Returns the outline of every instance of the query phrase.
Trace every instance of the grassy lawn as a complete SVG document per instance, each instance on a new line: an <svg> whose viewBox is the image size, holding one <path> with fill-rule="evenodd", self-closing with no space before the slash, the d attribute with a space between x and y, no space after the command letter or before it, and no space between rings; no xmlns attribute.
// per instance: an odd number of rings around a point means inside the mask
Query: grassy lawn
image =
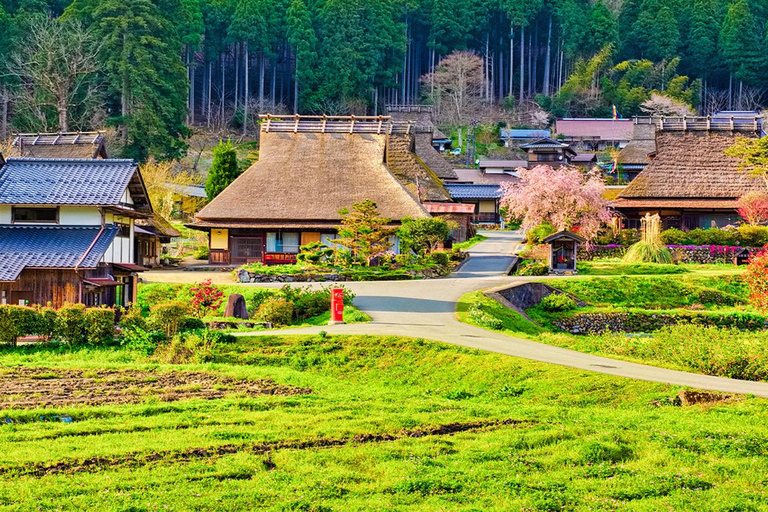
<svg viewBox="0 0 768 512"><path fill-rule="evenodd" d="M758 510L765 507L765 486L768 481L768 439L764 426L768 416L768 401L748 397L709 406L679 407L668 399L677 393L676 387L612 377L420 340L373 337L278 337L244 339L220 348L213 363L202 365L159 365L150 358L122 349L63 349L40 347L0 351L3 417L14 422L0 424L1 507L12 509L178 510L182 509L359 510L407 509L428 510L557 510L561 509L638 510ZM59 381L63 390L79 376L81 380L66 393L44 394ZM7 405L23 400L51 403L46 407ZM172 401L154 384L155 378L173 390ZM22 397L14 393L20 383L33 392ZM72 419L69 423L58 421L53 414Z"/></svg>
<svg viewBox="0 0 768 512"><path fill-rule="evenodd" d="M768 330L744 331L734 327L762 325L765 318L747 304L747 288L738 275L728 274L687 273L679 275L611 276L567 278L542 281L586 302L589 306L565 312L551 312L538 305L525 311L531 321L478 292L463 296L457 308L457 319L470 324L543 343L583 352L675 369L725 377L768 382ZM701 324L685 323L632 333L614 332L575 335L564 332L556 326L558 321L574 315L596 315L617 313L634 316L638 325L653 324L653 316L683 316ZM717 325L702 325L708 322Z"/></svg>
<svg viewBox="0 0 768 512"><path fill-rule="evenodd" d="M638 275L655 275L686 274L690 273L702 275L734 275L743 273L744 268L728 264L681 264L677 265L636 263L625 263L620 259L608 260L585 261L576 263L580 275L597 276Z"/></svg>
<svg viewBox="0 0 768 512"><path fill-rule="evenodd" d="M471 248L481 242L487 240L487 236L481 234L477 234L470 239L463 242L453 244L453 249L463 250L465 251Z"/></svg>

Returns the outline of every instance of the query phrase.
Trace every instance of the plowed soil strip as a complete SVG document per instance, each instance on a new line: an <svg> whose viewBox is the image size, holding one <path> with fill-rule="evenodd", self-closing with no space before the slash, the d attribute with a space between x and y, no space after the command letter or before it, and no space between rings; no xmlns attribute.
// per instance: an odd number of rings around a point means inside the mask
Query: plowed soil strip
<svg viewBox="0 0 768 512"><path fill-rule="evenodd" d="M458 433L490 430L512 425L533 425L530 421L507 419L469 422L459 422L401 431L396 433L381 433L359 434L351 438L323 438L308 440L278 441L253 445L241 444L229 444L205 448L195 448L182 451L161 451L150 453L130 453L125 455L112 457L94 457L77 460L67 460L54 463L42 463L0 468L0 475L32 476L37 477L66 473L94 472L106 469L146 465L159 462L185 462L243 452L254 454L263 454L278 450L296 450L329 448L371 443L388 442L409 438L418 438L432 436L450 436Z"/></svg>
<svg viewBox="0 0 768 512"><path fill-rule="evenodd" d="M85 406L138 403L149 397L156 397L165 402L192 399L219 399L234 393L244 394L248 396L309 394L312 390L281 385L269 379L254 380L240 379L204 372L121 370L77 370L42 368L14 367L0 369L0 409Z"/></svg>

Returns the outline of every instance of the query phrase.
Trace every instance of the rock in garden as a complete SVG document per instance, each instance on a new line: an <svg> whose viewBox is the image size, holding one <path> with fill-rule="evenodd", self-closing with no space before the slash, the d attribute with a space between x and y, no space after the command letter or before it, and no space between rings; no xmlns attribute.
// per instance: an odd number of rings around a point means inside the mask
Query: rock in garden
<svg viewBox="0 0 768 512"><path fill-rule="evenodd" d="M239 294L233 294L228 297L227 305L225 311L225 317L232 317L242 319L248 319L249 317L244 296Z"/></svg>
<svg viewBox="0 0 768 512"><path fill-rule="evenodd" d="M242 283L246 283L250 282L251 277L249 273L244 269L240 269L237 274L238 280L238 281Z"/></svg>

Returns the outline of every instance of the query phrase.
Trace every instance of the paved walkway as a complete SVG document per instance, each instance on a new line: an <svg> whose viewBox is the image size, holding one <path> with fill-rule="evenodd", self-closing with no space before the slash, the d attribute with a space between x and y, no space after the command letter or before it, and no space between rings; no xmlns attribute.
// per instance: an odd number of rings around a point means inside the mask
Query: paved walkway
<svg viewBox="0 0 768 512"><path fill-rule="evenodd" d="M511 254L520 241L520 236L510 232L486 232L487 240L477 245L470 251L471 257L458 272L445 279L411 281L344 283L356 294L355 305L372 317L371 323L243 333L237 335L302 334L315 334L323 330L331 334L403 336L428 339L549 363L618 376L724 392L754 395L768 397L768 384L707 376L632 363L583 353L543 344L490 331L459 322L455 317L456 304L461 295L526 279L504 275L512 260Z"/></svg>

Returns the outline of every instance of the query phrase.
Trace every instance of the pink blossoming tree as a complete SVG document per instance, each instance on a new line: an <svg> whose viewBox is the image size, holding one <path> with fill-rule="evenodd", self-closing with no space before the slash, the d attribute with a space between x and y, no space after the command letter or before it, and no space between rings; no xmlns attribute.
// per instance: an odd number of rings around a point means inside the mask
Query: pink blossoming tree
<svg viewBox="0 0 768 512"><path fill-rule="evenodd" d="M748 224L755 225L760 224L768 220L768 195L764 192L751 192L739 198L738 205L738 213Z"/></svg>
<svg viewBox="0 0 768 512"><path fill-rule="evenodd" d="M588 239L594 238L602 224L611 220L611 213L607 201L602 195L605 189L604 182L599 173L594 171L584 172L578 168L565 166L554 169L549 166L542 165L527 169L518 169L521 178L519 183L506 183L502 185L503 193L500 206L505 209L509 219L523 219L523 227L529 229L543 222L549 222L558 230L573 230Z"/></svg>

